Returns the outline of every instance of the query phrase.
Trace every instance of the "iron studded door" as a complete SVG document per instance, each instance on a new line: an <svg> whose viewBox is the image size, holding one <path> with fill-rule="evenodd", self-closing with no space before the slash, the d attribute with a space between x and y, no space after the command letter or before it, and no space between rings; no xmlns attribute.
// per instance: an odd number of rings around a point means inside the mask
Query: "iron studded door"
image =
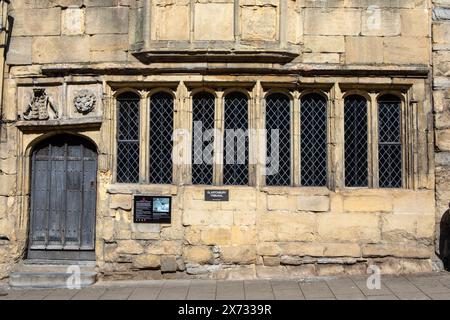
<svg viewBox="0 0 450 320"><path fill-rule="evenodd" d="M31 215L29 253L29 258L80 259L88 259L93 256L88 253L94 251L95 225L96 191L97 155L94 147L88 142L73 136L58 136L39 145L35 150L32 157L31 206Z"/></svg>

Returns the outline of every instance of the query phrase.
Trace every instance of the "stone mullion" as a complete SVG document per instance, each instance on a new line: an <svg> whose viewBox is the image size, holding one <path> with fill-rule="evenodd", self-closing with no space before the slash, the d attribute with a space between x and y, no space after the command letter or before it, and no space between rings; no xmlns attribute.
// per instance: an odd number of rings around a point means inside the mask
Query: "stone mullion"
<svg viewBox="0 0 450 320"><path fill-rule="evenodd" d="M104 108L109 109L110 115L109 119L110 128L109 133L107 129L104 134L109 134L109 138L111 149L110 163L112 167L113 175L113 182L117 181L116 176L117 178L117 131L118 121L117 116L118 118L117 111L117 101L114 90L109 90L106 100L108 104ZM108 117L106 111L104 117Z"/></svg>
<svg viewBox="0 0 450 320"><path fill-rule="evenodd" d="M327 101L327 155L327 185L330 190L334 190L336 185L336 172L333 164L335 156L336 134L335 112L336 112L336 90L330 90Z"/></svg>
<svg viewBox="0 0 450 320"><path fill-rule="evenodd" d="M410 121L411 125L410 132L411 136L410 143L412 152L411 153L411 158L410 162L411 168L410 170L413 180L411 183L412 188L416 190L419 186L418 184L419 176L419 172L418 161L419 157L418 142L418 134L419 136L418 129L419 131L418 122L418 118L419 114L418 109L419 105L417 100L416 100L411 92L410 106L411 110L411 117Z"/></svg>
<svg viewBox="0 0 450 320"><path fill-rule="evenodd" d="M248 140L249 146L248 155L249 185L254 187L257 183L257 164L256 166L257 153L260 149L256 146L257 142L256 133L258 126L256 119L257 110L259 91L258 85L253 88L249 102L248 111Z"/></svg>
<svg viewBox="0 0 450 320"><path fill-rule="evenodd" d="M103 124L101 127L101 142L100 142L98 159L99 163L99 171L114 170L115 164L114 155L116 154L115 149L115 139L116 135L115 131L114 120L116 116L115 108L116 106L114 97L106 83L106 81L103 81L103 94L102 101L104 105L103 114L102 113Z"/></svg>
<svg viewBox="0 0 450 320"><path fill-rule="evenodd" d="M265 136L264 132L265 127L264 104L264 91L259 80L256 85L255 92L255 109L254 116L255 122L254 124L255 132L253 133L254 139L252 143L255 145L255 153L253 157L255 169L255 186L259 188L265 185L265 161L266 157L265 152Z"/></svg>
<svg viewBox="0 0 450 320"><path fill-rule="evenodd" d="M378 151L378 114L377 93L370 93L369 110L368 118L369 146L368 154L369 164L369 187L375 188L379 188L379 174Z"/></svg>
<svg viewBox="0 0 450 320"><path fill-rule="evenodd" d="M403 161L404 159L403 168L404 172L403 183L403 188L414 188L413 181L414 183L413 166L412 160L413 160L412 138L414 135L412 130L413 118L413 112L411 107L410 109L410 98L408 93L404 95L405 100L402 104L402 143Z"/></svg>
<svg viewBox="0 0 450 320"><path fill-rule="evenodd" d="M150 115L149 100L147 96L147 92L143 90L140 91L139 120L140 121L139 126L139 179L140 183L147 183L150 175L148 162L149 164L148 152L149 154L149 144L150 130L149 125Z"/></svg>
<svg viewBox="0 0 450 320"><path fill-rule="evenodd" d="M213 185L223 185L223 172L224 140L224 91L218 91L216 101L215 123L214 144L214 163L213 172L214 176Z"/></svg>
<svg viewBox="0 0 450 320"><path fill-rule="evenodd" d="M343 94L340 89L339 85L336 83L333 88L335 97L333 109L332 114L333 114L331 134L333 138L332 139L332 143L334 143L334 150L332 158L332 166L331 170L334 170L334 181L336 189L343 189L345 186L345 164L344 166L345 158L345 145L344 141L345 137L344 130L344 103Z"/></svg>
<svg viewBox="0 0 450 320"><path fill-rule="evenodd" d="M291 158L292 160L291 171L292 182L293 186L301 186L301 147L300 134L301 130L300 119L300 108L301 110L300 101L300 92L296 90L293 93L293 100L291 103L291 127L292 125L291 132Z"/></svg>
<svg viewBox="0 0 450 320"><path fill-rule="evenodd" d="M175 114L178 124L175 125L174 130L178 130L182 136L178 135L176 141L178 144L183 143L182 148L177 149L183 153L181 155L177 155L180 163L177 166L179 171L178 174L180 184L192 184L192 137L193 130L192 125L192 99L187 88L183 82L181 82L177 92L177 100L178 106Z"/></svg>

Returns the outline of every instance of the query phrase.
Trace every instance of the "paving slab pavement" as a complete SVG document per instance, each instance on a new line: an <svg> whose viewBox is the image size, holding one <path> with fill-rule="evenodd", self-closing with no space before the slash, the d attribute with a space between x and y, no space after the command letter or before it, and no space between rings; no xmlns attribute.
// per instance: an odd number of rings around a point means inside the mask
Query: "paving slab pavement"
<svg viewBox="0 0 450 320"><path fill-rule="evenodd" d="M0 300L237 300L241 301L246 300L450 300L450 272L392 276L381 276L380 288L370 288L367 284L367 278L363 276L323 277L299 279L243 280L173 280L123 281L117 281L99 282L91 286L77 290L65 289L17 289L0 286Z"/></svg>

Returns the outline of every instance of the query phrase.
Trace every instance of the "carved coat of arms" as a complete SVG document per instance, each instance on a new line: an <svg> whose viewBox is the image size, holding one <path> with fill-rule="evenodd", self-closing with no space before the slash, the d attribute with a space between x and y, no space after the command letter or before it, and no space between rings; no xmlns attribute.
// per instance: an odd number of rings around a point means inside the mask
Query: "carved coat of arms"
<svg viewBox="0 0 450 320"><path fill-rule="evenodd" d="M37 88L33 90L33 94L28 105L26 110L22 115L23 120L48 120L50 117L49 113L49 109L54 112L55 118L58 118L58 113L56 109L52 103L49 97L43 88Z"/></svg>
<svg viewBox="0 0 450 320"><path fill-rule="evenodd" d="M94 109L96 101L96 97L94 93L89 90L82 90L76 93L73 101L75 109L80 113L85 114L89 113L90 112Z"/></svg>

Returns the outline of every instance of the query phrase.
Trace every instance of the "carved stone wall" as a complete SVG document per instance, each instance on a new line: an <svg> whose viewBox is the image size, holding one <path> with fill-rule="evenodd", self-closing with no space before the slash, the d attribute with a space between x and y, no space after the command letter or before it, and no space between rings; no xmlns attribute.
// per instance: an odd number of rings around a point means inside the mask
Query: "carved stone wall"
<svg viewBox="0 0 450 320"><path fill-rule="evenodd" d="M450 198L450 1L442 0L435 0L433 14L433 71L433 96L435 129L436 149L435 161L436 165L436 223L437 237L436 246L441 258L445 260L448 269L450 261Z"/></svg>
<svg viewBox="0 0 450 320"><path fill-rule="evenodd" d="M101 0L14 0L9 5L9 15L12 22L4 77L0 147L0 278L6 277L15 264L25 257L29 218L29 187L30 153L37 141L53 134L69 132L86 136L96 143L99 149L96 254L98 271L105 276L153 278L190 277L215 277L219 278L321 275L341 273L364 273L368 264L377 264L387 273L429 271L433 268L436 225L447 208L449 165L448 100L448 25L446 21L448 0L435 0L433 31L431 36L431 2L427 0L375 1L348 0ZM143 107L147 92L161 88L173 91L175 98L175 128L190 128L190 95L193 89L208 88L218 93L219 103L225 89L238 88L247 90L250 97L255 128L261 126L264 95L270 89L291 91L297 102L301 91L319 89L326 92L332 112L330 134L334 152L331 160L334 177L329 188L266 188L256 174L253 186L230 188L231 201L227 203L203 202L204 188L188 185L188 166L177 166L177 182L169 186L115 184L115 94L128 88L142 95ZM402 190L350 189L343 187L343 95L352 90L365 93L373 100L380 91L402 91L410 118L410 154L408 186ZM174 202L172 225L142 225L132 223L132 193L172 194ZM36 88L44 89L58 115L42 121L21 119ZM88 109L92 110L79 112L74 101ZM434 101L434 132L432 94Z"/></svg>

